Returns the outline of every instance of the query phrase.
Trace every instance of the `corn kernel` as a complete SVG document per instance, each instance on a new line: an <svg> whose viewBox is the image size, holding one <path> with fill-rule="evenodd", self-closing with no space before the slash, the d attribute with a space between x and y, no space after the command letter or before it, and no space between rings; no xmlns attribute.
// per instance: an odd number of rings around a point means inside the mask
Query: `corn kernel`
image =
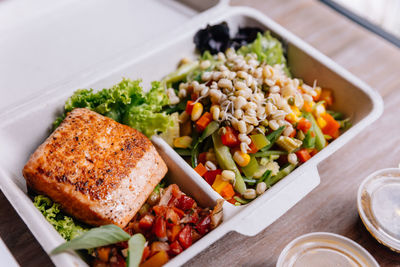
<svg viewBox="0 0 400 267"><path fill-rule="evenodd" d="M296 116L301 116L301 112L297 106L291 106L291 108L293 112Z"/></svg>
<svg viewBox="0 0 400 267"><path fill-rule="evenodd" d="M233 158L236 163L241 167L244 167L248 165L250 161L250 157L249 154L245 153L244 153L241 151L236 151L234 154Z"/></svg>
<svg viewBox="0 0 400 267"><path fill-rule="evenodd" d="M322 117L318 117L317 120L317 122L320 128L324 128L326 126L327 122Z"/></svg>
<svg viewBox="0 0 400 267"><path fill-rule="evenodd" d="M191 115L191 120L193 121L197 121L201 116L203 112L203 105L200 103L198 102L193 105L193 109Z"/></svg>
<svg viewBox="0 0 400 267"><path fill-rule="evenodd" d="M175 148L187 148L191 145L192 141L192 138L189 136L180 136L182 137L175 138L173 143Z"/></svg>

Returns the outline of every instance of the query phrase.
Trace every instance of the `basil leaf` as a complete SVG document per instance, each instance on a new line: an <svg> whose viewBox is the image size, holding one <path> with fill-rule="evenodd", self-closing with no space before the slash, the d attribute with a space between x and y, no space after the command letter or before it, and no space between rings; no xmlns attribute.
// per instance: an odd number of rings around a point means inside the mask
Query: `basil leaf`
<svg viewBox="0 0 400 267"><path fill-rule="evenodd" d="M141 234L135 234L129 239L128 244L128 250L127 267L135 267L139 266L140 263L142 258L144 247L146 242L145 237Z"/></svg>
<svg viewBox="0 0 400 267"><path fill-rule="evenodd" d="M69 250L87 249L99 247L120 242L128 240L130 237L130 235L120 228L118 226L110 224L110 225L101 226L96 228L93 228L81 235L67 242L62 244L53 250L50 254L55 254Z"/></svg>

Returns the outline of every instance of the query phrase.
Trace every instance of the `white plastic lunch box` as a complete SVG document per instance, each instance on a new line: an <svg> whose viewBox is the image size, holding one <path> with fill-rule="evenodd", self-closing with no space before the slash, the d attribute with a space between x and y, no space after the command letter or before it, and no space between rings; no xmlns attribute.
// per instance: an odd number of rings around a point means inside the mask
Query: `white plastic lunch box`
<svg viewBox="0 0 400 267"><path fill-rule="evenodd" d="M170 72L174 71L180 59L185 56L196 56L192 40L195 32L209 24L227 21L233 31L240 26L256 26L268 30L281 39L287 48L288 62L292 74L310 84L316 79L322 87L333 89L335 94L334 110L340 111L351 117L353 126L311 159L299 167L251 203L237 207L225 201L223 223L178 256L169 261L166 266L175 266L183 264L228 232L235 231L244 235L253 236L263 230L287 211L319 184L318 164L342 146L381 115L383 108L382 98L367 85L328 58L270 19L256 10L244 7L230 7L226 1L197 1L193 0L167 1L160 0L134 1L118 0L120 1L87 1L93 5L79 3L65 7L60 12L65 15L52 20L56 27L66 24L70 13L75 13L76 8L91 8L100 18L101 10L109 8L111 16L118 16L117 8L135 11L133 16L143 10L152 10L166 18L175 18L165 22L169 26L168 30L152 30L151 25L144 25L152 21L144 21L142 25L124 25L118 38L122 38L130 27L139 41L131 36L125 39L132 46L126 47L116 42L114 53L106 49L97 51L100 59L89 53L87 58L76 55L76 60L95 62L90 66L84 65L79 69L73 62L66 66L69 77L63 78L59 71L53 69L53 76L49 75L50 83L43 76L41 83L36 80L32 80L35 96L27 96L22 103L12 108L0 109L0 188L47 253L64 241L61 237L34 206L26 193L27 189L21 171L29 156L49 135L51 126L57 114L61 112L66 99L77 89L84 88L102 89L119 82L123 76L133 79L142 78L144 87L148 87L150 81L159 79ZM194 197L199 204L212 207L220 197L179 155L160 138L154 136L153 141L169 168L168 179L180 186L183 191ZM64 48L71 53L67 55L45 53L46 45L45 41L52 37L41 30L49 25L40 20L32 20L27 30L37 31L37 36L43 39L42 54L46 56L46 62L52 63L74 57L75 46ZM56 266L84 266L88 265L75 253L65 253L50 256ZM85 21L85 16L96 16L80 12L75 20ZM89 38L79 33L69 33L71 38ZM35 62L28 61L26 68L37 71L34 67ZM26 76L22 75L19 79L30 79L33 73L29 72ZM148 27L154 34L142 31L139 27ZM4 83L12 87L11 79L14 74L10 72L9 85L6 78ZM14 81L21 85L30 81ZM162 21L155 21L156 25L162 26ZM96 35L103 30L95 28ZM14 41L21 37L13 34ZM42 67L50 71L51 65ZM133 18L127 22L138 23ZM39 83L43 86L41 90L37 89ZM101 36L94 36L101 41Z"/></svg>

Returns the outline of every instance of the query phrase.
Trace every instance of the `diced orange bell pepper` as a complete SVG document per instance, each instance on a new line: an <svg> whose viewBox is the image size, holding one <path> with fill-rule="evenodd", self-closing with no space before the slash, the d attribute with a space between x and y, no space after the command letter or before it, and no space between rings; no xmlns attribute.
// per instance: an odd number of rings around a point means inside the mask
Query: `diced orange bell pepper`
<svg viewBox="0 0 400 267"><path fill-rule="evenodd" d="M296 152L295 152L300 162L303 163L307 161L311 158L311 156L308 151L307 149L301 149Z"/></svg>
<svg viewBox="0 0 400 267"><path fill-rule="evenodd" d="M249 151L248 149L247 153L252 154L256 153L258 150L258 149L252 140L249 146Z"/></svg>
<svg viewBox="0 0 400 267"><path fill-rule="evenodd" d="M235 194L235 192L232 185L229 183L222 189L221 194L221 196L226 199L228 200L232 198Z"/></svg>
<svg viewBox="0 0 400 267"><path fill-rule="evenodd" d="M222 181L222 177L221 175L217 175L215 180L212 186L212 187L217 193L221 194L221 192L228 183L229 185L229 183L223 180Z"/></svg>
<svg viewBox="0 0 400 267"><path fill-rule="evenodd" d="M166 263L167 263L169 259L168 255L166 251L162 250L151 257L145 262L141 264L140 263L140 267L160 267Z"/></svg>
<svg viewBox="0 0 400 267"><path fill-rule="evenodd" d="M301 118L297 125L297 129L301 130L302 131L304 132L302 133L307 133L309 129L310 129L312 125L311 122L304 118Z"/></svg>
<svg viewBox="0 0 400 267"><path fill-rule="evenodd" d="M290 134L289 137L293 138L294 137L295 137L297 132L294 128L293 130Z"/></svg>
<svg viewBox="0 0 400 267"><path fill-rule="evenodd" d="M303 108L304 111L308 112L312 112L312 107L310 102L304 101Z"/></svg>
<svg viewBox="0 0 400 267"><path fill-rule="evenodd" d="M317 102L320 98L321 94L321 90L322 91L320 87L317 87L315 90L317 94L314 96L313 95L313 100Z"/></svg>
<svg viewBox="0 0 400 267"><path fill-rule="evenodd" d="M325 113L320 116L326 121L326 126L321 129L323 133L330 136L334 138L338 137L339 133L340 125L330 114L326 113Z"/></svg>
<svg viewBox="0 0 400 267"><path fill-rule="evenodd" d="M321 94L319 98L320 101L325 101L326 106L330 106L332 105L334 101L333 97L333 93L332 90L328 89L322 89Z"/></svg>
<svg viewBox="0 0 400 267"><path fill-rule="evenodd" d="M196 126L197 130L201 132L204 131L207 126L212 120L212 116L209 112L205 112L196 122Z"/></svg>
<svg viewBox="0 0 400 267"><path fill-rule="evenodd" d="M201 163L200 163L193 169L201 176L203 176L207 171L206 167Z"/></svg>

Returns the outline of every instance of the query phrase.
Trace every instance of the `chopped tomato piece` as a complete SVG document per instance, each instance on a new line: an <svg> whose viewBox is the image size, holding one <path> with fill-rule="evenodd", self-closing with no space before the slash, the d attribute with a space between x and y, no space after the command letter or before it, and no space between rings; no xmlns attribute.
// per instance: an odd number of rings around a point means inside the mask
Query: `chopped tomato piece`
<svg viewBox="0 0 400 267"><path fill-rule="evenodd" d="M303 133L307 133L308 131L311 127L312 126L310 121L304 118L301 118L297 125L297 129L303 131Z"/></svg>
<svg viewBox="0 0 400 267"><path fill-rule="evenodd" d="M165 238L167 237L166 232L166 222L163 216L157 216L155 220L155 222L153 226L153 231L155 235L159 238Z"/></svg>
<svg viewBox="0 0 400 267"><path fill-rule="evenodd" d="M223 144L229 147L234 147L239 145L240 143L239 139L238 138L238 134L232 127L226 126L225 129L225 133L221 135L221 140Z"/></svg>
<svg viewBox="0 0 400 267"><path fill-rule="evenodd" d="M326 121L326 125L321 129L323 133L329 135L334 138L338 137L339 133L340 125L330 114L326 113L325 113L320 116Z"/></svg>
<svg viewBox="0 0 400 267"><path fill-rule="evenodd" d="M154 221L154 216L150 214L147 214L141 218L139 222L139 227L144 230L148 230L152 228Z"/></svg>
<svg viewBox="0 0 400 267"><path fill-rule="evenodd" d="M212 116L209 112L205 112L196 122L196 127L199 132L201 132L205 130L205 129L212 120Z"/></svg>
<svg viewBox="0 0 400 267"><path fill-rule="evenodd" d="M166 206L162 206L156 205L157 206L153 206L153 208L152 208L156 215L160 216L164 216L167 209L167 207Z"/></svg>
<svg viewBox="0 0 400 267"><path fill-rule="evenodd" d="M166 263L167 263L169 259L168 255L166 251L161 251L151 257L145 262L140 265L140 267L160 267Z"/></svg>
<svg viewBox="0 0 400 267"><path fill-rule="evenodd" d="M235 192L232 185L231 184L227 184L222 190L220 193L222 197L228 200L232 198L235 194Z"/></svg>
<svg viewBox="0 0 400 267"><path fill-rule="evenodd" d="M222 172L221 168L216 170L211 171L207 171L207 173L203 176L207 183L211 185L213 184L216 178L216 176L221 174Z"/></svg>
<svg viewBox="0 0 400 267"><path fill-rule="evenodd" d="M195 201L190 197L186 195L182 195L178 203L177 208L179 208L184 211L186 211L192 208L195 203Z"/></svg>
<svg viewBox="0 0 400 267"><path fill-rule="evenodd" d="M150 250L149 246L145 246L143 252L141 262L144 262L150 255Z"/></svg>
<svg viewBox="0 0 400 267"><path fill-rule="evenodd" d="M191 115L193 109L194 103L194 101L189 101L191 100L187 101L186 108L186 113L189 115Z"/></svg>
<svg viewBox="0 0 400 267"><path fill-rule="evenodd" d="M185 215L184 211L183 211L180 209L176 207L172 207L174 210L179 216L181 218Z"/></svg>
<svg viewBox="0 0 400 267"><path fill-rule="evenodd" d="M308 151L307 149L301 149L297 151L296 154L300 162L303 163L307 161L311 158L311 156Z"/></svg>
<svg viewBox="0 0 400 267"><path fill-rule="evenodd" d="M171 186L170 184L172 196L178 199L180 198L183 193L180 190L178 186L179 185L173 184Z"/></svg>
<svg viewBox="0 0 400 267"><path fill-rule="evenodd" d="M191 246L192 244L192 236L191 231L192 233L191 227L188 225L186 225L181 231L178 236L179 242L184 249L185 249Z"/></svg>
<svg viewBox="0 0 400 267"><path fill-rule="evenodd" d="M180 254L183 250L183 249L177 240L173 242L170 246L170 252L171 254L176 256L176 255Z"/></svg>
<svg viewBox="0 0 400 267"><path fill-rule="evenodd" d="M201 176L203 176L207 171L206 167L201 163L200 163L193 169Z"/></svg>
<svg viewBox="0 0 400 267"><path fill-rule="evenodd" d="M150 245L150 249L151 255L155 255L157 253L161 251L166 251L168 252L170 248L169 249L169 244L167 242L155 241Z"/></svg>
<svg viewBox="0 0 400 267"><path fill-rule="evenodd" d="M180 219L178 214L171 208L167 210L166 215L166 220L167 226L171 227L172 226L178 224Z"/></svg>
<svg viewBox="0 0 400 267"><path fill-rule="evenodd" d="M173 242L177 239L178 235L180 232L182 228L180 225L173 225L172 228L167 231L168 240L171 242Z"/></svg>
<svg viewBox="0 0 400 267"><path fill-rule="evenodd" d="M196 230L202 235L206 234L210 229L211 220L210 215L208 215L201 220L199 222L196 226Z"/></svg>

